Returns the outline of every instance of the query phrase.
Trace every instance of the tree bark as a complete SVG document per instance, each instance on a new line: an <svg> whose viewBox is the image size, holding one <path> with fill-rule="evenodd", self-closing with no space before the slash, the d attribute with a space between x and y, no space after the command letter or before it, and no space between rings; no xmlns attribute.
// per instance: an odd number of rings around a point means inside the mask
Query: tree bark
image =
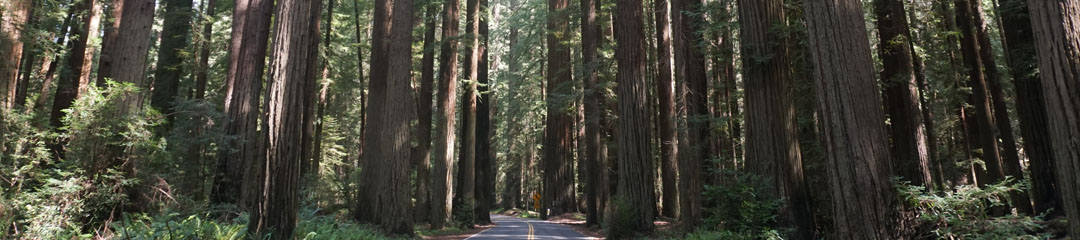
<svg viewBox="0 0 1080 240"><path fill-rule="evenodd" d="M418 123L416 131L418 145L417 150L412 156L414 162L417 166L417 191L414 197L417 201L415 207L415 218L422 222L426 222L429 218L430 202L431 166L432 126L433 102L434 92L433 88L435 83L434 76L434 57L436 49L435 40L437 13L438 9L437 5L428 5L426 9L425 28L421 69L420 89L417 97L418 101L417 105Z"/></svg>
<svg viewBox="0 0 1080 240"><path fill-rule="evenodd" d="M604 132L600 118L604 110L600 101L602 93L599 84L598 72L599 64L597 51L598 47L597 39L602 36L596 21L598 0L581 0L581 29L582 61L584 65L584 98L583 108L585 112L585 139L583 139L585 146L584 159L584 169L592 174L581 176L585 179L586 225L599 225L603 209L598 209L597 196L598 170L601 166L598 151L603 144L601 136Z"/></svg>
<svg viewBox="0 0 1080 240"><path fill-rule="evenodd" d="M654 5L654 14L658 65L656 78L659 115L657 119L661 155L660 153L663 204L661 214L666 217L677 218L679 213L678 164L677 160L678 148L678 141L675 120L674 82L672 78L672 53L671 24L669 20L669 0L655 0Z"/></svg>
<svg viewBox="0 0 1080 240"><path fill-rule="evenodd" d="M29 82L36 58L40 51L35 49L35 39L29 39L24 44L20 58L21 64L18 68L14 97L14 106L19 107L25 107ZM39 22L37 14L38 9L41 8L41 3L35 1L31 1L27 13L26 19L23 26L24 32L26 29L39 28ZM32 36L28 36L24 38L32 38Z"/></svg>
<svg viewBox="0 0 1080 240"><path fill-rule="evenodd" d="M888 144L884 124L884 114L879 104L880 98L874 75L874 70L864 18L859 0L819 0L804 2L806 14L811 55L815 65L814 76L817 81L818 104L821 112L822 140L825 146L826 169L829 177L829 190L832 196L833 221L837 239L889 239L895 236L896 195L889 180L893 173L890 165Z"/></svg>
<svg viewBox="0 0 1080 240"><path fill-rule="evenodd" d="M318 23L322 1L282 0L277 5L273 40L265 102L266 110L262 123L262 140L259 148L265 163L265 179L261 179L265 184L258 202L252 209L251 220L247 231L256 237L269 236L270 239L291 239L298 219L299 197L299 182L301 175L301 150L300 137L303 131L303 117L305 110L305 87L311 79L308 75L311 61L317 61L310 52L317 49L309 46L318 46Z"/></svg>
<svg viewBox="0 0 1080 240"><path fill-rule="evenodd" d="M179 88L180 80L185 73L184 69L185 59L183 52L187 50L188 42L192 26L192 0L167 0L163 3L165 9L161 43L159 49L156 71L154 77L153 90L151 94L151 105L160 112L167 115L169 120L163 129L168 129L171 124L174 102L179 94Z"/></svg>
<svg viewBox="0 0 1080 240"><path fill-rule="evenodd" d="M745 55L744 72L746 87L746 167L749 172L768 179L772 185L771 194L775 197L784 201L780 209L779 221L782 228L795 228L787 237L793 239L812 239L814 226L809 195L806 188L798 139L794 99L794 80L791 75L791 70L787 39L784 33L774 30L779 24L782 28L786 23L783 0L740 0L739 5L739 15L742 25L741 35L743 40L742 51Z"/></svg>
<svg viewBox="0 0 1080 240"><path fill-rule="evenodd" d="M437 99L437 114L435 129L434 155L435 157L433 166L434 172L433 190L431 200L431 223L432 229L441 229L449 219L452 208L453 186L453 172L454 130L455 102L452 97L456 96L458 53L459 4L457 0L450 0L445 2L442 26L442 45L440 49L439 80L439 89Z"/></svg>
<svg viewBox="0 0 1080 240"><path fill-rule="evenodd" d="M254 205L262 188L261 161L257 161L259 138L257 120L260 116L259 103L263 81L263 75L273 7L273 0L237 0L233 14L233 25L232 29L228 71L225 81L225 93L224 112L227 118L224 129L226 135L236 137L227 143L220 153L211 201L217 203L234 203L245 209ZM236 192L242 193L237 199Z"/></svg>
<svg viewBox="0 0 1080 240"><path fill-rule="evenodd" d="M24 41L23 36L24 29L31 11L31 0L11 0L0 3L0 35L0 56L3 60L0 63L0 101L0 108L6 109L10 109L14 107L16 93L18 82L18 71L19 65L23 52Z"/></svg>
<svg viewBox="0 0 1080 240"><path fill-rule="evenodd" d="M72 41L67 42L70 47L68 57L65 63L68 71L62 71L56 89L50 117L50 125L57 129L63 126L62 120L66 114L64 110L70 108L78 96L88 87L93 55L93 50L89 43L90 39L94 39L97 32L100 10L97 1L80 1L73 6L73 14L77 12L79 25L71 28ZM55 153L62 154L61 146L57 145L51 150Z"/></svg>
<svg viewBox="0 0 1080 240"><path fill-rule="evenodd" d="M59 53L52 56L45 56L41 69L39 72L44 77L41 90L34 104L34 109L44 111L45 106L50 92L53 92L51 88L53 79L58 68L59 59L62 57ZM56 46L65 46L71 23L75 16L74 11L70 11L60 27L59 34L55 35L56 41L55 40ZM33 110L27 109L27 113ZM55 101L55 95L53 100Z"/></svg>
<svg viewBox="0 0 1080 240"><path fill-rule="evenodd" d="M998 11L1002 24L1002 31L1008 64L1016 92L1016 102L1025 154L1030 162L1030 171L1032 187L1031 191L1034 202L1034 214L1040 214L1052 209L1051 216L1063 216L1060 196L1055 183L1054 163L1047 120L1047 110L1044 104L1045 94L1042 89L1039 72L1035 41L1027 4L1025 0L1001 0Z"/></svg>
<svg viewBox="0 0 1080 240"><path fill-rule="evenodd" d="M410 131L409 126L412 116L412 100L411 75L412 57L413 4L413 0L395 0L392 7L392 20L389 37L386 41L387 70L383 88L374 91L382 90L386 93L374 92L371 107L369 111L371 131L364 133L368 143L365 147L364 164L365 171L364 179L373 183L373 187L368 189L370 201L366 207L372 209L369 221L379 226L382 230L394 234L411 235L413 231L410 212L411 205L410 194ZM404 103L405 111L391 107L390 103Z"/></svg>
<svg viewBox="0 0 1080 240"><path fill-rule="evenodd" d="M105 5L110 7L105 19L110 21L104 27L104 33L102 39L102 49L99 58L98 76L96 82L96 86L101 87L106 87L106 79L114 78L112 71L115 60L116 43L118 38L118 31L123 18L123 11L126 0L111 0L111 4Z"/></svg>
<svg viewBox="0 0 1080 240"><path fill-rule="evenodd" d="M619 133L617 137L619 166L617 199L623 203L616 208L631 208L629 209L609 209L611 216L618 216L620 222L625 221L630 227L629 231L642 232L652 231L655 207L654 190L654 172L649 133L649 113L647 105L646 66L646 52L642 0L624 0L616 3L616 16L617 22L615 32L617 47L615 52L618 66L617 79L618 84L616 93L619 99L618 112L620 117L618 123Z"/></svg>
<svg viewBox="0 0 1080 240"><path fill-rule="evenodd" d="M209 62L210 56L210 48L212 44L213 24L212 18L216 13L215 8L218 0L207 0L205 3L205 11L203 16L201 19L204 25L202 33L201 44L199 52L199 60L195 80L195 87L194 99L205 99L206 87L208 79L208 75L210 68Z"/></svg>
<svg viewBox="0 0 1080 240"><path fill-rule="evenodd" d="M489 212L494 202L495 180L495 158L492 149L492 142L493 130L491 117L493 101L492 94L489 84L489 69L490 65L488 51L489 18L491 17L488 0L479 0L479 5L481 16L479 20L479 44L477 48L479 52L478 80L478 100L476 124L476 181L475 185L477 224L491 224Z"/></svg>
<svg viewBox="0 0 1080 240"><path fill-rule="evenodd" d="M878 18L877 25L880 42L878 49L883 63L883 69L880 77L882 85L885 89L887 114L890 120L889 129L892 140L891 148L892 156L897 173L904 181L908 181L913 185L930 187L933 182L930 170L926 128L923 123L919 93L914 70L914 64L910 42L911 38L904 2L899 0L877 0L874 6Z"/></svg>
<svg viewBox="0 0 1080 240"><path fill-rule="evenodd" d="M570 36L569 27L569 12L564 10L570 5L568 0L548 0L547 31L547 72L545 76L547 81L547 94L546 98L547 112L545 131L543 163L544 164L541 218L546 219L550 216L556 216L574 210L576 205L574 201L573 142L573 132L575 110L573 110L571 60L570 49L567 42Z"/></svg>
<svg viewBox="0 0 1080 240"><path fill-rule="evenodd" d="M707 84L705 59L702 51L698 51L699 47L703 45L704 38L702 34L706 22L703 16L695 12L703 9L705 3L701 0L676 0L672 6L672 13L682 13L673 21L675 36L674 44L675 50L675 76L682 81L683 90L682 94L685 102L686 119L687 125L685 144L680 138L679 145L679 191L683 194L680 198L681 219L684 227L691 229L699 224L702 216L702 193L704 189L704 174L702 170L709 151L708 146L707 131L708 121L700 118L708 117L707 100Z"/></svg>
<svg viewBox="0 0 1080 240"><path fill-rule="evenodd" d="M466 18L464 51L468 58L463 64L462 68L466 73L463 83L465 84L460 102L462 103L461 109L463 114L460 120L461 140L461 150L458 161L457 182L458 190L455 195L455 205L467 202L475 208L476 159L477 155L476 149L477 133L476 129L477 107L476 81L478 73L479 57L479 40L478 36L479 26L479 7L478 0L466 0Z"/></svg>
<svg viewBox="0 0 1080 240"><path fill-rule="evenodd" d="M1072 0L1057 0L1051 1L1029 0L1028 4L1039 60L1039 69L1048 117L1048 129L1054 129L1050 133L1050 140L1057 180L1064 212L1068 219L1068 232L1075 237L1080 231L1080 193L1080 170L1080 143L1075 138L1080 135L1080 1Z"/></svg>
<svg viewBox="0 0 1080 240"><path fill-rule="evenodd" d="M975 108L975 127L969 136L976 142L977 149L982 149L980 159L984 160L987 171L982 175L983 171L977 171L977 181L980 186L998 182L1004 178L1001 157L997 137L997 124L992 115L991 104L987 86L988 77L984 69L990 69L996 67L988 65L982 55L987 52L982 51L977 28L981 27L981 20L975 20L981 17L973 6L970 0L956 0L954 3L956 8L958 27L961 33L961 48L963 53L965 66L968 70L969 84L973 92L970 104Z"/></svg>

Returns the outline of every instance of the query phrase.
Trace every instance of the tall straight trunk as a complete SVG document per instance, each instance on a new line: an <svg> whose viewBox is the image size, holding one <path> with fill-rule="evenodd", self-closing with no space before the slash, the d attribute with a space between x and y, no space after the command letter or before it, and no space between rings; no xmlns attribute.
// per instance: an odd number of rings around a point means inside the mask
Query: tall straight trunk
<svg viewBox="0 0 1080 240"><path fill-rule="evenodd" d="M319 91L316 97L313 108L316 108L314 118L314 136L313 134L309 171L303 174L310 174L312 179L318 179L322 157L322 142L324 125L325 107L329 104L327 96L331 82L330 77L330 58L333 53L331 47L333 28L333 20L335 5L335 0L328 0L327 14L324 16L325 20L324 25L325 30L322 42L324 51L326 56L321 60L321 78L322 82L319 85ZM313 53L318 53L318 50Z"/></svg>
<svg viewBox="0 0 1080 240"><path fill-rule="evenodd" d="M504 209L509 209L517 207L525 208L521 198L528 196L528 193L522 194L525 173L524 172L527 166L525 157L520 154L520 144L513 139L522 129L508 126L525 126L527 125L519 123L521 117L507 114L506 118L505 130L509 134L504 134L508 149L506 158L509 162L509 171L505 173L504 183L505 187L502 195L500 207ZM506 60L508 67L509 74L508 83L509 89L517 89L523 80L518 74L522 65L520 59L520 55L516 55L514 50L520 47L518 43L519 33L519 29L513 28L508 30L507 45ZM517 1L511 2L510 11L517 11ZM508 99L512 99L514 93L509 91Z"/></svg>
<svg viewBox="0 0 1080 240"><path fill-rule="evenodd" d="M426 222L429 218L428 213L431 198L430 193L430 173L432 137L432 124L434 85L434 58L436 47L435 33L438 7L437 5L428 5L425 14L425 28L421 69L420 89L417 97L418 101L417 105L418 123L416 131L418 145L416 152L412 154L413 161L417 166L417 191L415 196L416 202L414 210L415 218L422 222Z"/></svg>
<svg viewBox="0 0 1080 240"><path fill-rule="evenodd" d="M233 16L228 72L225 81L224 113L228 119L225 123L224 134L236 137L227 143L218 154L219 158L211 200L216 203L230 203L238 205L247 210L254 204L262 188L261 161L257 161L259 140L257 120L260 116L259 103L263 81L263 77L273 6L273 0L236 0Z"/></svg>
<svg viewBox="0 0 1080 240"><path fill-rule="evenodd" d="M22 50L22 54L20 58L21 63L16 74L18 78L15 87L14 100L14 106L21 107L25 107L29 82L37 56L41 51L35 49L35 40L31 39L25 43ZM41 7L39 1L31 1L27 14L26 20L23 29L27 29L38 28L38 19L37 12Z"/></svg>
<svg viewBox="0 0 1080 240"><path fill-rule="evenodd" d="M102 48L99 58L96 86L101 87L105 87L106 83L106 79L114 78L112 71L116 56L116 44L118 37L118 31L123 18L123 11L126 0L101 0L104 1L111 1L111 4L104 5L109 7L105 18L108 22L104 27L101 46Z"/></svg>
<svg viewBox="0 0 1080 240"><path fill-rule="evenodd" d="M386 85L387 63L389 56L387 55L388 41L392 25L392 0L378 0L374 2L371 36L370 77L368 87L369 98L368 103L371 108L364 108L364 114L373 116L374 110L385 104ZM371 202L376 197L372 194L381 186L373 185L374 181L365 181L369 176L378 173L367 171L375 169L367 167L377 163L368 163L368 157L364 156L368 153L367 145L376 144L368 140L369 135L365 128L363 132L360 162L362 180L358 183L359 187L357 201L362 204ZM357 219L363 222L375 222L379 220L372 217L377 209L358 206L356 214ZM363 124L366 128L369 121L365 117Z"/></svg>
<svg viewBox="0 0 1080 240"><path fill-rule="evenodd" d="M317 114L318 96L320 88L320 73L324 72L320 70L319 51L319 44L321 37L321 32L317 32L308 36L314 44L305 46L311 49L308 64L306 75L307 80L303 86L305 90L303 92L303 109L301 141L301 158L300 167L302 178L315 175L309 175L313 173L317 174L317 165L314 164L314 156L319 152L315 147L315 135ZM322 28L321 23L322 17L311 20L312 29ZM334 8L333 1L329 1L329 10ZM316 10L321 15L322 8L320 3L320 8ZM333 13L332 11L327 14L332 17Z"/></svg>
<svg viewBox="0 0 1080 240"><path fill-rule="evenodd" d="M185 57L183 53L188 48L191 29L193 0L168 0L163 1L165 9L161 43L160 44L157 64L151 96L151 104L154 108L173 119L172 114L175 100L179 93L179 87L180 81L184 74ZM165 130L172 123L166 122Z"/></svg>
<svg viewBox="0 0 1080 240"><path fill-rule="evenodd" d="M479 26L479 7L478 0L466 0L466 18L464 51L468 58L463 64L463 69L466 73L464 81L465 87L460 100L462 104L461 131L461 150L458 162L458 190L455 195L457 203L462 203L466 201L475 207L475 190L476 162L477 154L476 149L477 133L476 129L477 107L477 87L476 82L478 73L479 57L479 40L478 36Z"/></svg>
<svg viewBox="0 0 1080 240"><path fill-rule="evenodd" d="M66 114L64 110L70 108L78 96L88 87L94 49L89 44L91 39L95 38L97 32L100 9L96 1L89 0L79 2L72 6L74 12L79 18L75 21L79 24L71 27L71 36L72 40L68 42L70 49L65 63L67 71L62 71L54 95L50 118L50 125L55 128L63 127L62 120ZM58 154L64 152L56 145L52 150Z"/></svg>
<svg viewBox="0 0 1080 240"><path fill-rule="evenodd" d="M571 53L567 41L570 36L569 19L569 12L565 10L569 5L569 0L548 0L547 29L547 72L545 76L547 81L547 95L546 100L547 114L546 118L543 161L544 165L541 218L545 219L550 216L555 216L575 210L574 194L573 157L574 116L578 112L573 110L574 99L569 97L572 93Z"/></svg>
<svg viewBox="0 0 1080 240"><path fill-rule="evenodd" d="M741 35L743 39L742 52L750 61L744 61L744 74L746 85L746 155L748 172L761 176L771 181L773 197L784 199L779 218L781 228L795 228L787 237L793 239L813 239L814 222L802 167L802 159L798 140L794 96L795 79L791 75L791 67L787 39L784 33L774 30L779 23L781 27L787 22L784 11L784 2L780 0L740 0L739 5L739 17L742 24Z"/></svg>
<svg viewBox="0 0 1080 240"><path fill-rule="evenodd" d="M431 228L440 230L449 219L452 208L453 180L454 122L456 102L453 98L456 94L458 56L459 12L459 4L457 0L450 0L445 2L442 20L442 44L440 48L439 81L439 89L437 99L437 114L435 129L434 156L435 157L433 167L434 173L433 190L431 200Z"/></svg>
<svg viewBox="0 0 1080 240"><path fill-rule="evenodd" d="M266 110L262 123L262 139L259 148L264 155L259 158L266 162L264 168L259 170L266 173L260 181L265 182L258 203L252 208L251 223L248 227L248 232L256 237L268 236L272 239L291 239L298 219L300 170L302 150L300 139L303 129L303 117L305 109L305 87L311 79L308 75L311 66L308 62L317 61L310 52L317 49L309 46L317 46L318 24L322 1L282 0L277 5L273 40L265 102Z"/></svg>
<svg viewBox="0 0 1080 240"><path fill-rule="evenodd" d="M682 94L685 102L686 119L687 125L685 144L680 138L678 154L679 179L680 200L681 218L685 227L691 229L699 224L702 214L702 195L705 175L702 169L708 155L708 148L707 131L708 121L701 119L708 116L707 101L707 83L705 59L702 52L697 49L703 45L704 38L702 34L706 22L703 16L694 13L703 9L705 3L701 0L677 0L673 2L672 13L682 13L673 21L675 36L674 44L675 50L675 73L676 79L682 80L683 90Z"/></svg>
<svg viewBox="0 0 1080 240"><path fill-rule="evenodd" d="M1057 186L1061 194L1062 205L1069 224L1067 231L1075 237L1080 231L1080 175L1075 174L1080 171L1080 142L1076 141L1076 136L1080 136L1080 1L1072 0L1057 0L1051 1L1029 0L1028 4L1039 60L1039 70L1046 103L1048 129L1054 129L1050 133L1050 140L1057 180Z"/></svg>
<svg viewBox="0 0 1080 240"><path fill-rule="evenodd" d="M878 49L883 63L883 69L880 77L887 100L885 104L890 121L889 129L892 140L891 149L892 156L897 174L914 185L931 186L933 182L930 168L926 129L922 119L919 93L914 70L914 64L910 42L911 37L904 2L900 0L877 0L874 6L877 17L877 26L880 42Z"/></svg>
<svg viewBox="0 0 1080 240"><path fill-rule="evenodd" d="M23 54L24 39L22 39L25 25L28 21L31 9L31 0L9 0L0 3L0 60L0 93L0 109L10 109L14 107L15 98L18 82L18 70L20 61Z"/></svg>
<svg viewBox="0 0 1080 240"><path fill-rule="evenodd" d="M1000 138L1001 160L1001 165L1004 170L1003 174L1017 180L1024 179L1018 151L1013 129L1001 84L1003 80L998 70L993 48L982 13L981 5L972 1L971 6L975 30L979 41L979 54L983 61L988 85L988 93L990 97L994 121L996 125L996 135ZM1019 191L1015 191L1010 194L1013 201L1009 204L1017 209L1021 213L1029 214L1033 212L1030 199L1027 193Z"/></svg>
<svg viewBox="0 0 1080 240"><path fill-rule="evenodd" d="M212 44L213 24L212 18L216 13L215 8L218 0L206 0L204 8L204 14L201 20L204 24L202 32L201 45L199 48L199 57L198 64L195 76L194 99L205 99L206 88L210 67L209 63L210 55L210 48Z"/></svg>
<svg viewBox="0 0 1080 240"><path fill-rule="evenodd" d="M616 94L619 100L618 111L620 118L618 122L619 134L616 141L621 146L618 150L619 171L618 178L618 190L615 200L623 202L616 207L629 209L609 209L611 216L617 216L620 222L625 222L630 231L639 232L647 232L652 230L655 211L653 161L650 146L649 113L647 105L646 54L642 0L624 0L616 3L616 21L615 37L617 42L616 55L618 65Z"/></svg>
<svg viewBox="0 0 1080 240"><path fill-rule="evenodd" d="M1047 110L1044 104L1045 94L1042 89L1039 72L1035 41L1027 4L1025 0L1001 0L998 11L1002 24L1002 31L1008 64L1016 92L1016 102L1025 154L1030 162L1030 171L1032 187L1032 197L1034 201L1034 214L1040 214L1055 209L1050 214L1054 216L1063 216L1061 211L1063 206L1055 183L1056 179L1054 171L1054 158L1050 142L1050 134L1047 121Z"/></svg>
<svg viewBox="0 0 1080 240"><path fill-rule="evenodd" d="M43 76L42 88L34 104L34 108L37 110L44 110L48 97L52 91L52 82L58 67L59 60L62 56L58 54L54 54L53 56L45 56L39 74ZM65 46L71 23L75 16L75 11L70 11L61 25L59 32L56 36L56 41L55 42L57 46ZM31 109L27 109L27 113L31 111Z"/></svg>
<svg viewBox="0 0 1080 240"><path fill-rule="evenodd" d="M490 14L485 14L489 12L488 0L479 0L482 14L479 25L479 44L477 49L479 53L478 80L478 100L476 124L476 182L475 187L477 220L481 224L491 224L489 212L494 201L495 182L494 153L492 149L492 142L493 130L491 118L493 101L491 90L489 86L489 61L488 48L489 20Z"/></svg>
<svg viewBox="0 0 1080 240"><path fill-rule="evenodd" d="M113 52L115 59L111 71L116 82L129 84L144 89L149 89L146 73L148 62L148 57L151 41L152 28L154 21L156 0L125 0L122 20L119 25L116 41L117 46L125 46L121 48L116 48ZM121 106L121 113L131 113L142 108L145 97L143 93L129 93L123 100L125 106Z"/></svg>
<svg viewBox="0 0 1080 240"><path fill-rule="evenodd" d="M832 202L833 222L837 239L888 239L896 236L895 215L897 203L890 179L893 173L889 157L888 141L884 123L884 113L880 106L880 101L863 13L858 0L819 0L804 2L811 55L815 65L814 76L817 82L818 103L821 114L822 140L825 146L826 167Z"/></svg>
<svg viewBox="0 0 1080 240"><path fill-rule="evenodd" d="M374 92L369 114L371 131L365 133L366 142L364 159L365 167L364 181L372 181L374 187L367 190L371 201L364 207L372 208L369 222L376 224L386 232L394 234L412 235L413 229L410 212L411 207L410 194L410 156L411 150L409 125L412 117L413 105L411 82L413 14L413 0L397 0L393 2L391 27L386 44L387 67L385 80L381 89L372 89L386 93ZM389 103L404 103L405 111L391 107Z"/></svg>
<svg viewBox="0 0 1080 240"><path fill-rule="evenodd" d="M657 118L658 132L660 144L660 155L663 203L661 215L672 218L677 218L679 214L678 167L677 157L678 151L678 141L675 120L674 82L672 78L672 53L671 24L669 20L669 2L665 0L654 0L654 14L656 39L657 43L656 54L658 63L656 80L659 115Z"/></svg>
<svg viewBox="0 0 1080 240"><path fill-rule="evenodd" d="M985 174L976 178L980 186L1001 181L1004 177L997 137L997 124L992 114L990 98L987 85L988 77L984 69L996 68L987 64L982 56L986 51L980 51L981 46L977 28L981 27L981 20L974 20L981 17L973 6L971 0L957 0L954 2L956 9L958 27L961 33L961 45L965 66L968 71L969 85L972 89L971 103L975 111L975 127L969 137L974 139L976 149L982 149L980 158L985 162L987 171L977 171L977 175Z"/></svg>
<svg viewBox="0 0 1080 240"><path fill-rule="evenodd" d="M583 105L585 125L585 136L584 140L585 148L583 161L585 170L593 174L578 177L585 178L585 209L587 225L598 225L600 222L602 210L597 208L596 198L598 170L600 166L597 152L603 143L601 136L602 132L600 118L604 111L599 100L601 93L599 87L597 51L598 45L597 38L601 37L596 19L596 12L599 0L581 0L581 28L582 60L584 66L584 98Z"/></svg>

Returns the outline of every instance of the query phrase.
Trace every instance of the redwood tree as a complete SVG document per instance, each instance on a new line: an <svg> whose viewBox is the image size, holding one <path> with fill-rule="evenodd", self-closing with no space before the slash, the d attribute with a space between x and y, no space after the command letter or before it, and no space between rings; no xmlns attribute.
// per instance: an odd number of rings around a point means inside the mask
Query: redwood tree
<svg viewBox="0 0 1080 240"><path fill-rule="evenodd" d="M454 122L456 102L453 98L456 94L458 51L459 4L457 0L447 0L444 7L442 27L442 44L440 48L439 81L439 89L437 99L437 112L435 130L433 177L433 190L431 200L431 228L440 230L449 219L452 210L453 176Z"/></svg>
<svg viewBox="0 0 1080 240"><path fill-rule="evenodd" d="M680 80L681 91L687 120L686 143L680 138L678 154L679 180L681 219L685 227L692 228L699 224L702 217L702 193L704 189L704 163L708 157L708 138L707 131L708 121L702 119L708 116L707 99L707 91L706 64L703 52L698 50L703 44L704 39L703 32L706 23L704 17L696 12L704 9L704 0L675 0L672 6L672 13L680 13L673 21L675 36L673 44L675 57L675 79Z"/></svg>
<svg viewBox="0 0 1080 240"><path fill-rule="evenodd" d="M1076 136L1080 136L1080 33L1080 0L1029 0L1028 3L1038 55L1040 75L1042 82L1042 88L1045 93L1045 101L1050 132L1050 140L1058 186L1061 194L1063 209L1069 224L1067 231L1074 236L1080 232L1080 200L1080 175L1076 174L1080 171L1080 142L1076 141Z"/></svg>
<svg viewBox="0 0 1080 240"><path fill-rule="evenodd" d="M790 59L786 34L776 30L777 24L783 27L786 22L783 0L740 0L739 5L739 15L742 25L742 52L745 57L743 72L745 78L746 130L745 159L748 172L766 178L772 185L770 193L777 198L784 200L778 220L783 227L796 229L788 237L794 239L813 239L813 217L810 207L810 198L806 188L798 139L794 99L795 80L791 75Z"/></svg>
<svg viewBox="0 0 1080 240"><path fill-rule="evenodd" d="M574 115L578 114L573 108L575 99L572 95L572 88L571 55L568 43L570 35L569 28L569 12L565 10L569 5L569 0L548 0L547 29L547 52L546 95L547 112L545 128L543 162L543 186L540 217L545 219L550 215L558 215L575 210L574 187L573 157Z"/></svg>
<svg viewBox="0 0 1080 240"><path fill-rule="evenodd" d="M165 9L161 43L160 44L151 100L151 105L159 111L166 114L173 112L173 103L179 92L179 84L184 72L185 57L183 53L187 48L192 25L192 0L169 0L163 1Z"/></svg>
<svg viewBox="0 0 1080 240"><path fill-rule="evenodd" d="M618 112L620 117L618 123L619 134L617 135L619 168L618 179L618 189L614 201L622 202L609 209L609 216L618 217L608 224L627 224L628 231L647 232L652 230L655 209L653 163L650 145L650 130L646 78L646 52L642 0L623 0L617 2L615 16L617 20L615 32L617 47L615 52L618 66L616 92L618 99Z"/></svg>
<svg viewBox="0 0 1080 240"><path fill-rule="evenodd" d="M858 0L816 0L804 1L811 55L815 65L814 76L817 82L818 103L821 114L821 139L825 146L825 157L835 232L838 239L885 239L894 238L894 219L896 200L891 181L892 171L884 122L884 113L880 106L880 98L874 75L874 68L863 14Z"/></svg>
<svg viewBox="0 0 1080 240"><path fill-rule="evenodd" d="M262 120L262 140L259 148L265 168L259 170L267 172L262 180L265 184L261 190L259 200L251 210L251 222L248 226L249 233L258 238L268 236L272 239L292 239L298 216L301 154L300 137L303 130L304 97L305 85L311 80L308 76L309 62L313 61L311 51L318 49L309 47L318 45L318 30L317 25L322 1L282 0L277 5L272 49L273 53L270 59L269 67L268 86L265 99L266 113Z"/></svg>
<svg viewBox="0 0 1080 240"><path fill-rule="evenodd" d="M886 100L885 104L890 121L889 128L891 139L891 151L897 173L906 181L910 181L913 185L932 186L933 182L930 170L929 156L927 142L927 132L922 117L921 105L918 88L915 76L913 56L910 42L911 37L903 0L877 0L874 6L877 17L877 26L880 42L878 49L883 63L883 67L880 78L883 86Z"/></svg>
<svg viewBox="0 0 1080 240"><path fill-rule="evenodd" d="M19 63L23 53L23 36L24 28L30 14L32 0L8 0L0 3L0 109L11 109L14 105L18 81L18 73Z"/></svg>
<svg viewBox="0 0 1080 240"><path fill-rule="evenodd" d="M672 43L667 0L654 0L654 14L657 51L656 56L657 60L656 93L659 102L658 107L657 126L660 145L661 180L663 204L661 214L667 217L678 217L679 211L678 168L677 156L678 152L678 141L676 129L675 99L674 82L672 78L672 54L671 49Z"/></svg>

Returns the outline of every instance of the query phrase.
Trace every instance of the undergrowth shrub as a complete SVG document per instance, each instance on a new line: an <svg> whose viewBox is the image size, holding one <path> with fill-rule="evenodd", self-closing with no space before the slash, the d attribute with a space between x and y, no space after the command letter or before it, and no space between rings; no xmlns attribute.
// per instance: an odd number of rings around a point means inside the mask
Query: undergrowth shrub
<svg viewBox="0 0 1080 240"><path fill-rule="evenodd" d="M632 237L630 235L633 231L635 223L630 216L633 216L635 207L630 204L627 200L620 197L615 197L610 200L604 222L603 230L606 236L612 239L620 239Z"/></svg>
<svg viewBox="0 0 1080 240"><path fill-rule="evenodd" d="M722 174L724 179L730 179L729 184L713 185L706 185L703 195L703 223L701 229L689 236L698 236L707 239L714 234L725 237L720 239L779 239L781 235L780 229L775 229L780 208L784 202L769 191L771 187L766 179L755 175L731 171L727 171L714 174Z"/></svg>
<svg viewBox="0 0 1080 240"><path fill-rule="evenodd" d="M459 201L456 201L457 205L453 206L453 212L452 214L454 223L461 229L472 229L477 222L477 218L474 210L475 204L475 199L463 198Z"/></svg>
<svg viewBox="0 0 1080 240"><path fill-rule="evenodd" d="M918 213L920 221L931 226L929 232L921 234L944 239L1047 239L1051 237L1047 234L1042 233L1045 227L1041 216L1029 216L1009 214L1002 216L995 216L990 213L992 208L1004 206L1009 199L1009 194L1016 191L1022 191L1026 185L1023 181L1017 181L1011 178L1007 178L1003 181L981 187L970 185L963 185L941 192L928 191L923 186L914 186L903 182L897 185L899 195L909 206L913 206Z"/></svg>

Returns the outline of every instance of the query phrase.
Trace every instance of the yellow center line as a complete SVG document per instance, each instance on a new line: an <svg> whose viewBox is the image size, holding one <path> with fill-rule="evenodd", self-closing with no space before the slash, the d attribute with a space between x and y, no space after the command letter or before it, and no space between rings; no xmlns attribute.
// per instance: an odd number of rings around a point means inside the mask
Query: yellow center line
<svg viewBox="0 0 1080 240"><path fill-rule="evenodd" d="M527 238L528 240L532 240L535 239L533 235L534 235L534 228L532 224L527 222L528 226L529 226L529 230Z"/></svg>

